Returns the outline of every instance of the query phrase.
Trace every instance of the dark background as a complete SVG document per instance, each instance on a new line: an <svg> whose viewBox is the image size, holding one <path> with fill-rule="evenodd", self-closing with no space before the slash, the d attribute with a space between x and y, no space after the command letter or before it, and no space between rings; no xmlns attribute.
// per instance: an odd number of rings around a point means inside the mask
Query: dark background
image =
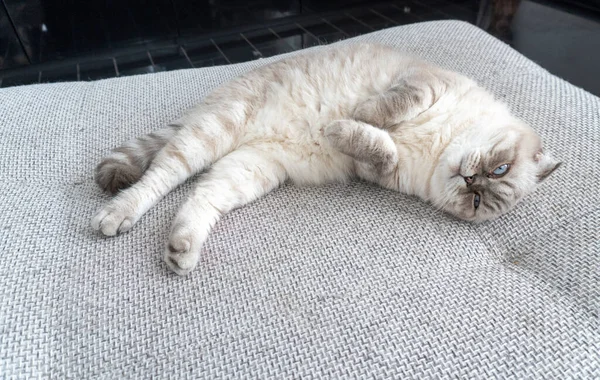
<svg viewBox="0 0 600 380"><path fill-rule="evenodd" d="M500 38L552 72L600 95L600 77L595 72L600 62L600 0L529 1L525 0L407 0L378 2L359 0L118 0L0 0L0 86L71 80L89 80L183 68L200 67L240 62L342 39L396 25L439 19L458 19L475 24Z"/></svg>

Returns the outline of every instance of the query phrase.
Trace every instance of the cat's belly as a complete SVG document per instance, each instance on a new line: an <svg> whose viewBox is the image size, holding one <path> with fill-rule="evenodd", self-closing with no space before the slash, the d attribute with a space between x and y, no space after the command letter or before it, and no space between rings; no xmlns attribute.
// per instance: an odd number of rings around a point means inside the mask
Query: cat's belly
<svg viewBox="0 0 600 380"><path fill-rule="evenodd" d="M246 140L247 144L262 145L261 149L268 149L273 155L287 170L290 180L298 184L318 184L349 180L354 174L354 163L352 159L332 148L323 133L326 126L333 121L346 118L354 100L324 88L316 89L309 83L299 83L306 78L297 78L295 87L304 91L275 91L267 94L263 107L258 110L248 129Z"/></svg>
<svg viewBox="0 0 600 380"><path fill-rule="evenodd" d="M323 134L323 130L329 121L316 118L312 120L306 119L283 119L259 120L264 124L254 126L245 143L251 145L256 146L265 151L285 167L290 180L298 185L320 184L334 182L346 181L354 175L354 164L351 158L332 148Z"/></svg>

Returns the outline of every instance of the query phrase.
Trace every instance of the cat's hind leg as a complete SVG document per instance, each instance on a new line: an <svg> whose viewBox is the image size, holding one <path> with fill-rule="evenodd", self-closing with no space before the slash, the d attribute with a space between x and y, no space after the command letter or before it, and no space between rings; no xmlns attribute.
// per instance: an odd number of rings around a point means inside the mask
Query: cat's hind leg
<svg viewBox="0 0 600 380"><path fill-rule="evenodd" d="M120 190L128 187L139 180L150 165L158 153L167 143L182 127L180 124L171 124L165 128L125 142L101 160L95 171L95 179L100 188L107 192L114 194Z"/></svg>
<svg viewBox="0 0 600 380"><path fill-rule="evenodd" d="M230 211L253 201L274 189L284 182L288 176L286 170L268 150L247 146L243 146L217 161L200 179L190 198L182 205L173 223L164 258L169 268L180 275L185 275L195 268L200 256L200 250L214 224L225 214Z"/></svg>
<svg viewBox="0 0 600 380"><path fill-rule="evenodd" d="M243 116L243 112L230 112L232 107L220 107L218 113L205 110L202 105L177 122L182 125L177 133L172 136L158 153L138 182L122 191L93 217L91 224L94 229L102 231L105 235L112 236L129 230L145 212L173 189L191 176L201 171L218 159L231 151L240 139L246 120Z"/></svg>

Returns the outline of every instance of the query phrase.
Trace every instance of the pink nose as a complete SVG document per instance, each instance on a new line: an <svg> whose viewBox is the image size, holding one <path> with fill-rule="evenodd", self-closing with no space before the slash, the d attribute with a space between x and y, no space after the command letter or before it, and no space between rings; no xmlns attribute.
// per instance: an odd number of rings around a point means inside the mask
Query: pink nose
<svg viewBox="0 0 600 380"><path fill-rule="evenodd" d="M469 177L464 177L464 179L467 185L468 186L472 184L474 180L474 176L467 176Z"/></svg>

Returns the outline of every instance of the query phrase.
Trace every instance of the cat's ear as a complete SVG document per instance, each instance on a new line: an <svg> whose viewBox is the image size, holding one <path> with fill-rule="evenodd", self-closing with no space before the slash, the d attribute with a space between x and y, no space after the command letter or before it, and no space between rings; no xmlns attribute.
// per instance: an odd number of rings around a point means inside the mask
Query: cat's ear
<svg viewBox="0 0 600 380"><path fill-rule="evenodd" d="M536 174L538 182L542 182L552 174L557 168L561 166L562 163L556 160L547 154L540 151L533 157L538 166L537 174Z"/></svg>

